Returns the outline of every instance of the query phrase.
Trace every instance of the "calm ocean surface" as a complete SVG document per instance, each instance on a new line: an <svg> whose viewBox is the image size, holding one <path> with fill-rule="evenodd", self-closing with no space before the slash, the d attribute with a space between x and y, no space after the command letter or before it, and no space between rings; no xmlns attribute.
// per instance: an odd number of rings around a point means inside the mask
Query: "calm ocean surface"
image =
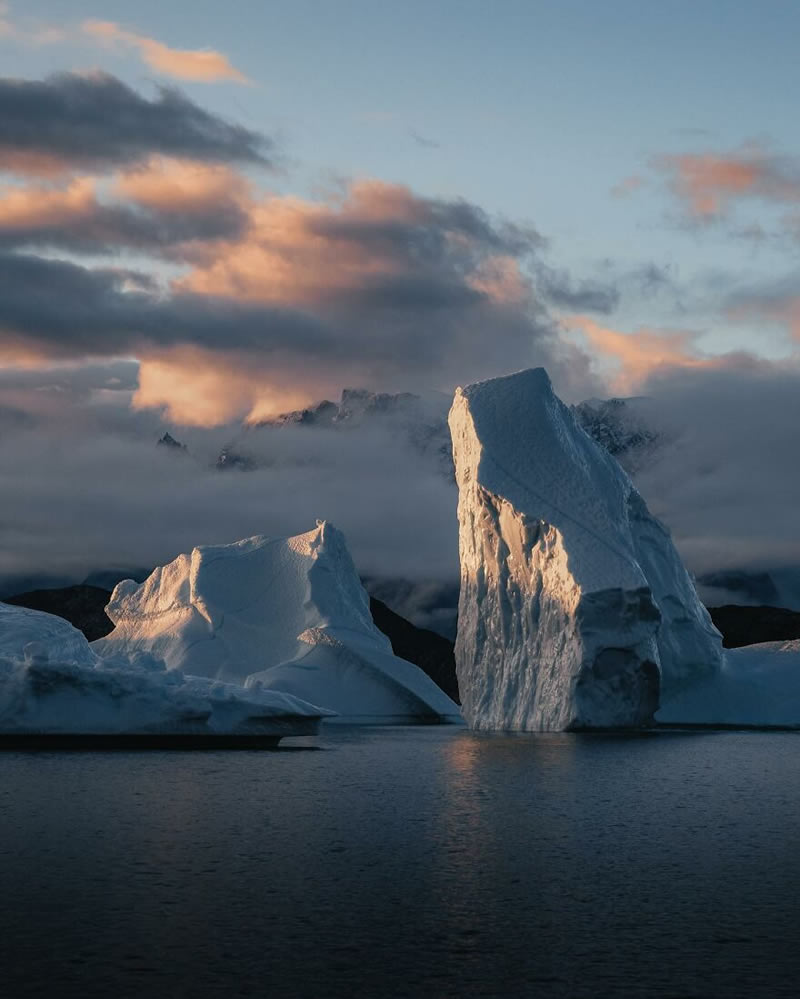
<svg viewBox="0 0 800 999"><path fill-rule="evenodd" d="M0 754L0 992L4 996L146 997L267 996L296 997L491 996L604 997L796 997L800 992L800 735L789 733L659 733L636 737L589 735L483 736L456 727L331 730L320 739L272 752L7 752Z"/></svg>

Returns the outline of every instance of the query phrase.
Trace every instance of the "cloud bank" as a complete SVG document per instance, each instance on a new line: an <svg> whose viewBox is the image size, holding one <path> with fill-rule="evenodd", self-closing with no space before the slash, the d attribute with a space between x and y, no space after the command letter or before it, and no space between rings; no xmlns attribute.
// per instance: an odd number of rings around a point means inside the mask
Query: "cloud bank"
<svg viewBox="0 0 800 999"><path fill-rule="evenodd" d="M203 109L175 88L158 87L155 99L145 98L116 78L106 73L87 74L59 73L42 80L0 78L0 170L19 174L52 177L78 169L101 170L143 162L154 154L214 162L250 164L263 167L270 165L270 143L263 136Z"/></svg>
<svg viewBox="0 0 800 999"><path fill-rule="evenodd" d="M364 179L352 181L326 200L313 201L271 193L241 167L261 168L261 181L276 157L272 141L208 113L179 92L162 88L154 99L146 99L111 76L63 74L42 81L0 80L0 166L22 178L0 189L0 355L6 363L35 364L135 356L142 366L134 406L163 408L169 418L184 423L224 423L237 417L253 420L333 394L352 384L382 389L452 389L455 384L533 364L546 364L563 391L579 396L594 384L587 355L561 338L550 306L568 304L605 312L613 306L616 293L595 283L577 282L545 263L546 243L533 227L496 219L464 200L422 197L403 185Z"/></svg>

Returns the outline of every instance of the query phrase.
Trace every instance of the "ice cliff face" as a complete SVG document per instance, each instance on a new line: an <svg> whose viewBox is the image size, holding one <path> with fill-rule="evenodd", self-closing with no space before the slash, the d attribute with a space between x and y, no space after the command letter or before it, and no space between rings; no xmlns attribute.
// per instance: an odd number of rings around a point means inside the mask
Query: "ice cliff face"
<svg viewBox="0 0 800 999"><path fill-rule="evenodd" d="M715 673L723 662L720 637L701 604L665 528L648 513L646 505L619 464L578 426L575 417L554 393L546 371L535 369L457 389L449 418L459 493L458 505L461 582L456 658L463 715L475 729L562 730L571 728L639 725L652 720L661 692L679 688L688 679Z"/></svg>
<svg viewBox="0 0 800 999"><path fill-rule="evenodd" d="M103 655L145 652L165 661L168 667L192 675L245 685L252 690L282 691L323 706L349 719L374 720L442 719L459 717L458 707L417 667L393 655L389 640L373 625L366 596L341 533L328 523L320 523L313 531L295 537L275 539L259 536L230 545L200 547L155 570L141 586L129 580L117 585L106 611L115 625L114 631L93 645Z"/></svg>

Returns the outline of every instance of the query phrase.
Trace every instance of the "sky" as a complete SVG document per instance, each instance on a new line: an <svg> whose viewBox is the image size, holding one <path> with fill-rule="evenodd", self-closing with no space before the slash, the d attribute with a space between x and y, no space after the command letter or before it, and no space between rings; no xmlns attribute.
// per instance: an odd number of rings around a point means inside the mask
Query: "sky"
<svg viewBox="0 0 800 999"><path fill-rule="evenodd" d="M82 450L97 431L130 437L162 427L223 429L334 396L349 384L390 391L451 392L456 384L543 363L565 400L643 393L703 420L706 436L694 442L697 474L736 494L737 482L708 475L708 454L720 455L718 428L761 427L736 454L740 486L753 481L755 466L765 494L783 496L769 550L786 548L796 482L785 480L785 432L764 468L764 439L800 385L800 147L795 126L799 8L790 2L515 2L249 2L138 3L28 0L0 5L0 447L65 456L64 434L84 458L113 446ZM725 541L703 548L712 515L698 525L691 490L663 512L703 565L739 559L735 531L754 497L742 488ZM681 479L672 465L653 477L654 501ZM16 568L31 554L19 538L7 545ZM742 560L755 565L761 557L740 546ZM36 441L19 448L23 431Z"/></svg>

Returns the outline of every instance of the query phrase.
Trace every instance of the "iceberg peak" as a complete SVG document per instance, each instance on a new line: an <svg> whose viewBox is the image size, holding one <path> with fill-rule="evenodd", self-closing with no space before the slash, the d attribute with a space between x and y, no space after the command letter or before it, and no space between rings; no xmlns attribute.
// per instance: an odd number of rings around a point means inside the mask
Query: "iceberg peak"
<svg viewBox="0 0 800 999"><path fill-rule="evenodd" d="M226 545L200 546L155 570L141 586L129 581L117 585L106 610L116 629L93 645L103 655L145 652L165 661L168 668L193 676L284 692L330 709L345 718L367 720L457 719L460 710L420 668L395 656L389 640L373 623L367 597L342 534L330 521L318 520L313 530L292 537L276 538L260 535Z"/></svg>

